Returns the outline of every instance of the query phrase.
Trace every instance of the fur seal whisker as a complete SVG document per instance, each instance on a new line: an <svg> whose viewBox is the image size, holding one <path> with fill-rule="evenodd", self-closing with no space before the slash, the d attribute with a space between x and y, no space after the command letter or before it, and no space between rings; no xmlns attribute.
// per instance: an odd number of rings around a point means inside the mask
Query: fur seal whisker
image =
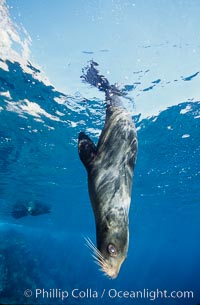
<svg viewBox="0 0 200 305"><path fill-rule="evenodd" d="M86 240L86 246L93 251L93 253L97 255L97 256L103 260L104 259L101 253L96 247L93 243L88 237Z"/></svg>
<svg viewBox="0 0 200 305"><path fill-rule="evenodd" d="M98 265L99 266L101 271L107 276L107 275L104 271L104 269L109 267L103 257L100 252L95 246L89 238L85 241L87 242L87 246L89 246L89 247L93 252L93 254L91 254L94 259L94 263Z"/></svg>
<svg viewBox="0 0 200 305"><path fill-rule="evenodd" d="M100 263L101 265L103 261L99 258L93 254L92 255L92 256L96 262Z"/></svg>

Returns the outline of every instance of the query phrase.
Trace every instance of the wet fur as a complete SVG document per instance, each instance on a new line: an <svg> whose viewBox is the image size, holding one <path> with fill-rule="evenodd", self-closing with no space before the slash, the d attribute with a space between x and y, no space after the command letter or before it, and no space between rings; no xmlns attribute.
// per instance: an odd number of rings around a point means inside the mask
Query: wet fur
<svg viewBox="0 0 200 305"><path fill-rule="evenodd" d="M101 266L103 271L111 277L115 278L119 271L120 267L127 255L129 240L128 218L130 205L133 175L133 170L136 158L137 150L137 137L135 127L131 117L127 110L123 106L121 102L120 95L113 85L112 88L104 77L98 74L98 70L96 70L95 80L95 84L100 90L104 90L106 94L107 106L105 124L99 139L97 146L83 133L79 136L79 154L88 172L88 185L89 193L95 217L97 246L95 253L97 262ZM110 257L107 248L109 243L114 244L117 250L117 257ZM89 241L90 247L94 250L95 246ZM94 75L96 67L91 65L92 69ZM86 73L85 81L88 81ZM90 82L93 76L89 75L91 77Z"/></svg>

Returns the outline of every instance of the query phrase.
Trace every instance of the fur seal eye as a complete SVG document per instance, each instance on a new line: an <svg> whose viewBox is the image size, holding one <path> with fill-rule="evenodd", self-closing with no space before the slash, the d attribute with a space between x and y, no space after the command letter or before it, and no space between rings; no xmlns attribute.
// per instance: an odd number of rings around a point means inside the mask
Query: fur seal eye
<svg viewBox="0 0 200 305"><path fill-rule="evenodd" d="M116 248L115 248L113 244L109 244L107 248L108 253L112 256L116 256L117 254Z"/></svg>

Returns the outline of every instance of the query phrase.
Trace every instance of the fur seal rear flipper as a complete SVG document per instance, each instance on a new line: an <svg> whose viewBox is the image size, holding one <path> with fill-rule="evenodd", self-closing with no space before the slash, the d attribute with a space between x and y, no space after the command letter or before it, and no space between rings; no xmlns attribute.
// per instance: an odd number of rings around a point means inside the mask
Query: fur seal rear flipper
<svg viewBox="0 0 200 305"><path fill-rule="evenodd" d="M114 85L110 85L107 79L102 75L100 75L97 69L98 64L92 60L89 65L84 69L81 78L86 82L105 92L107 106L105 124L100 136L97 147L85 133L81 132L79 135L78 149L80 158L87 170L88 176L88 187L96 222L96 232L97 248L88 238L87 243L94 253L94 257L97 263L101 268L103 272L111 278L116 278L119 272L121 266L127 255L129 239L128 219L131 196L133 172L137 153L137 136L135 127L132 119L129 113L124 107L121 98L124 94Z"/></svg>

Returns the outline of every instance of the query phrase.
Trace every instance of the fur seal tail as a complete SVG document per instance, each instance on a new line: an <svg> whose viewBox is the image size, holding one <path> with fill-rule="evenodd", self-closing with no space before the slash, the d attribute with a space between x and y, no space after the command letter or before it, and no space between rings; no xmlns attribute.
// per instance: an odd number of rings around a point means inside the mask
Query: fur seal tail
<svg viewBox="0 0 200 305"><path fill-rule="evenodd" d="M106 77L100 74L97 68L98 67L98 63L95 62L91 60L90 62L89 60L89 65L82 69L82 73L83 73L81 77L84 81L96 87L101 91L105 92L106 96L106 100L111 100L111 97L114 95L122 96L126 95L126 94L120 91L116 86L117 85L110 85L110 84Z"/></svg>

